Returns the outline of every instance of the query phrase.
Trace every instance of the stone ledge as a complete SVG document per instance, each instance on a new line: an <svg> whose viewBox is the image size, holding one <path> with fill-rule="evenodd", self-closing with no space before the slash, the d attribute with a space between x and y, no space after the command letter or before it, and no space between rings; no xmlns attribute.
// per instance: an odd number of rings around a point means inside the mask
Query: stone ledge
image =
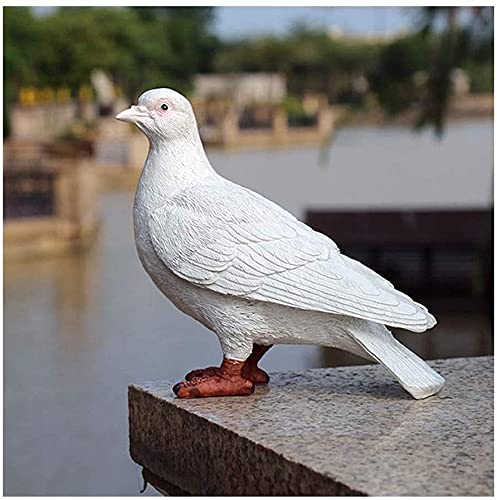
<svg viewBox="0 0 497 500"><path fill-rule="evenodd" d="M413 400L378 366L335 368L273 374L270 386L258 388L253 396L180 400L173 396L170 382L156 382L129 386L130 451L133 460L145 468L150 477L157 477L188 493L198 495L419 495L428 496L451 495L493 495L493 357L436 360L430 363L446 378L447 384L437 396L420 401Z"/></svg>

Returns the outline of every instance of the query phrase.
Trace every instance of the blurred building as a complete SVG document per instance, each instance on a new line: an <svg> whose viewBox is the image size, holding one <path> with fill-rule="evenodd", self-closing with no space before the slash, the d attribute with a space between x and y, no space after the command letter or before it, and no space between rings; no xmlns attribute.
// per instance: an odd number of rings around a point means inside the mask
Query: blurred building
<svg viewBox="0 0 497 500"><path fill-rule="evenodd" d="M4 207L4 256L9 259L28 258L58 255L77 252L89 246L96 236L99 223L97 203L98 182L95 170L80 151L74 156L65 158L53 156L47 148L40 143L4 143L4 164L3 181Z"/></svg>
<svg viewBox="0 0 497 500"><path fill-rule="evenodd" d="M275 73L240 73L238 74L215 74L197 75L194 79L194 91L193 96L196 101L224 100L228 99L238 106L242 106L255 103L281 103L287 94L286 78L282 75Z"/></svg>
<svg viewBox="0 0 497 500"><path fill-rule="evenodd" d="M286 77L276 73L242 73L231 74L197 75L194 80L193 104L199 125L201 137L207 145L220 146L228 148L263 147L315 143L319 143L330 135L342 111L329 106L325 95L307 94L300 98L287 95Z"/></svg>

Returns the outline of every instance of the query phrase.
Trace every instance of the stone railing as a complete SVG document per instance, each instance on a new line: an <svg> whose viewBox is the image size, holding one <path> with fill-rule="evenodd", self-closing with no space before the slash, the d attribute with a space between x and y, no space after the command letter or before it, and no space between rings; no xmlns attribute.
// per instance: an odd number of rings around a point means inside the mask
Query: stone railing
<svg viewBox="0 0 497 500"><path fill-rule="evenodd" d="M180 400L173 397L169 381L129 386L130 451L132 459L143 468L143 478L163 493L205 495L360 495L480 496L493 494L493 357L479 357L435 361L430 363L446 378L446 385L438 395L422 401L413 400L381 367L350 367L275 374L268 387L259 387L253 396Z"/></svg>
<svg viewBox="0 0 497 500"><path fill-rule="evenodd" d="M96 105L93 103L82 103L78 104L75 100L62 104L53 103L30 106L14 105L11 109L11 139L26 141L32 140L37 141L50 141L65 133L76 120L83 119L87 121L91 121L96 119Z"/></svg>
<svg viewBox="0 0 497 500"><path fill-rule="evenodd" d="M313 124L309 126L291 126L286 112L282 106L259 107L258 111L263 111L270 117L267 126L259 127L240 127L242 111L227 103L194 103L194 107L198 120L203 141L208 145L230 148L263 147L280 146L322 142L332 133L337 122L343 114L343 108L324 105L318 110Z"/></svg>

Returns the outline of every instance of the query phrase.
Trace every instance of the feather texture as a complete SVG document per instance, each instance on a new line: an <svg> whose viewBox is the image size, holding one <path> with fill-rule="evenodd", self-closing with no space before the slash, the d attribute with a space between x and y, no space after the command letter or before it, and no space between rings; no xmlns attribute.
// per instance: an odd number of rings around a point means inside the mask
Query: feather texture
<svg viewBox="0 0 497 500"><path fill-rule="evenodd" d="M277 205L253 192L215 175L179 192L151 213L149 220L150 237L156 254L173 273L197 286L225 295L278 304L294 308L351 316L421 333L437 323L424 307L394 288L392 284L362 264L341 254L336 244L329 238L314 231Z"/></svg>

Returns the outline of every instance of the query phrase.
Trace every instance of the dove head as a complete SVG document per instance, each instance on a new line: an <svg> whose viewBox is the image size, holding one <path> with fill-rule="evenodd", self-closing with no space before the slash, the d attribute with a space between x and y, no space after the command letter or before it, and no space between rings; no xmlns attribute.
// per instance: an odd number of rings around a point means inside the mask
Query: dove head
<svg viewBox="0 0 497 500"><path fill-rule="evenodd" d="M197 136L198 132L195 117L190 102L181 94L171 89L165 88L147 90L138 98L138 105L134 105L116 115L116 119L135 124L149 139L153 143L173 140L179 138L192 138Z"/></svg>

